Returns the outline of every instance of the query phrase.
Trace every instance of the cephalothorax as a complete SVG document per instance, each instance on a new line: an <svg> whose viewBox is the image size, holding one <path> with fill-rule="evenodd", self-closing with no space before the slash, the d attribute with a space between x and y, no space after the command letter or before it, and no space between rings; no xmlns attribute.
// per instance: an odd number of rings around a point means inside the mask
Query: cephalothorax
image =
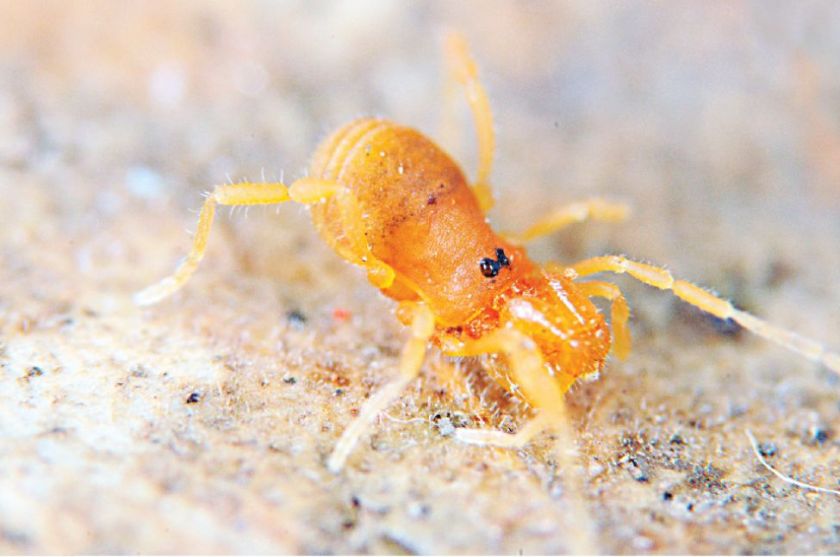
<svg viewBox="0 0 840 557"><path fill-rule="evenodd" d="M344 259L365 269L370 282L398 304L397 317L410 328L411 336L402 353L398 378L374 394L344 432L328 462L329 469L339 471L369 422L395 399L418 374L430 342L451 357L500 353L508 357L502 385L531 403L538 415L513 435L495 431L457 429L456 438L465 442L512 447L522 446L545 428L565 427L564 394L578 378L600 371L611 349L622 359L629 353L628 306L618 287L605 281L577 281L600 272L625 273L649 285L672 292L679 298L717 317L734 320L744 328L840 372L840 355L826 351L821 344L772 326L692 284L674 279L667 270L618 256L595 257L572 265L539 265L531 261L521 244L587 218L609 221L623 220L628 211L624 205L593 199L559 208L518 236L502 237L490 228L484 214L494 203L488 184L494 141L489 104L463 40L452 35L447 43L453 78L463 85L475 120L479 142L479 168L476 182L470 186L458 165L440 148L420 132L382 119L358 119L339 129L321 143L312 160L309 176L291 183L241 183L217 186L209 195L202 209L192 251L173 275L135 295L140 305L153 304L180 288L192 275L204 253L216 205L274 204L292 200L309 206L314 224L326 242ZM593 302L593 296L611 300L611 330Z"/></svg>

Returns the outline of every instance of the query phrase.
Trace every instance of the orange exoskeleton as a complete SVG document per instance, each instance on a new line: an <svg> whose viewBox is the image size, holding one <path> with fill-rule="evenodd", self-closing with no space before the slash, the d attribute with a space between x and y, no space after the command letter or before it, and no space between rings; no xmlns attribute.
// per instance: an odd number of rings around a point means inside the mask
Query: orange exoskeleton
<svg viewBox="0 0 840 557"><path fill-rule="evenodd" d="M493 204L488 179L491 170L494 139L490 107L463 39L451 35L447 44L452 77L464 87L477 129L479 149L478 179L471 185L458 165L439 147L420 132L385 120L368 118L353 121L327 137L314 154L309 175L287 186L281 183L240 183L217 186L208 196L202 208L192 250L173 275L135 295L136 303L152 304L171 294L187 281L203 257L216 205L274 204L292 200L310 206L313 222L326 242L344 259L365 269L370 282L398 304L397 317L410 328L410 337L402 353L398 377L373 395L343 433L327 463L330 470L338 472L370 422L393 401L418 374L430 343L449 356L474 356L497 353L506 356L507 364L491 370L504 388L519 395L536 410L536 416L513 435L497 431L458 429L455 437L464 442L509 447L521 447L546 428L565 428L564 394L578 378L601 371L611 350L622 359L630 350L627 303L616 285L602 281L577 281L600 272L625 273L653 287L672 291L679 298L717 317L731 319L747 329L840 372L840 355L826 351L821 344L772 326L692 284L674 279L667 270L616 256L595 257L573 265L539 265L531 261L522 245L527 241L589 218L617 222L627 215L627 207L596 198L557 209L518 236L502 237L491 229L484 214ZM611 301L610 327L591 300L595 296Z"/></svg>

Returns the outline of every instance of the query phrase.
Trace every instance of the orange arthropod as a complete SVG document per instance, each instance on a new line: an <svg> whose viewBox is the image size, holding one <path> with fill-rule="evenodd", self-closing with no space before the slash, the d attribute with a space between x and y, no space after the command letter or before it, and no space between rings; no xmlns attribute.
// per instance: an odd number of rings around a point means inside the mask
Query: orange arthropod
<svg viewBox="0 0 840 557"><path fill-rule="evenodd" d="M602 272L625 273L649 285L672 292L679 298L717 317L731 319L747 329L840 372L840 355L826 351L821 344L772 326L692 284L674 279L667 270L616 256L595 257L572 265L538 265L529 259L522 243L588 218L615 222L626 217L627 207L597 199L572 204L552 212L519 236L503 237L492 231L484 215L493 202L488 183L494 140L489 104L463 39L453 34L446 43L452 77L463 86L475 121L480 149L477 181L470 185L458 165L439 147L420 132L382 119L364 118L349 123L324 140L313 156L309 176L291 183L240 183L217 186L208 196L202 208L192 250L173 275L135 295L135 301L142 305L155 303L185 284L203 256L216 205L257 205L295 201L310 206L313 221L324 239L341 257L365 269L370 282L399 304L396 316L410 328L411 336L402 353L398 378L374 394L344 432L327 464L332 471L339 471L368 424L393 401L418 374L430 342L448 356L506 355L508 363L489 370L504 388L526 399L538 414L514 435L496 431L457 429L456 438L464 442L509 447L521 447L545 428L565 428L564 394L578 378L601 371L611 348L621 359L629 353L628 306L617 285L601 281L577 282L580 278ZM611 330L591 300L592 296L611 300Z"/></svg>

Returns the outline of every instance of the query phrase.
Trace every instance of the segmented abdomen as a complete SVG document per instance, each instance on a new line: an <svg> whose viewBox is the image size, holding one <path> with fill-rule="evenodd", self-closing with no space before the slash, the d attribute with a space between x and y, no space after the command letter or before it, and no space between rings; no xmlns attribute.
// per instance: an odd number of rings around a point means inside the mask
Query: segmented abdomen
<svg viewBox="0 0 840 557"><path fill-rule="evenodd" d="M434 143L418 131L383 120L361 119L350 123L326 139L317 150L311 166L312 176L336 181L350 189L356 198L363 223L363 232L375 256L394 268L399 276L394 288L383 291L396 299L418 297L428 302L442 323L454 325L465 322L483 308L491 306L495 295L504 289L526 267L530 268L524 253L498 238L490 228L462 172L455 162ZM340 254L352 261L360 256L346 235L353 226L335 203L329 202L313 207L313 220L327 242ZM481 259L494 256L498 248L505 248L513 264L491 279L481 273Z"/></svg>

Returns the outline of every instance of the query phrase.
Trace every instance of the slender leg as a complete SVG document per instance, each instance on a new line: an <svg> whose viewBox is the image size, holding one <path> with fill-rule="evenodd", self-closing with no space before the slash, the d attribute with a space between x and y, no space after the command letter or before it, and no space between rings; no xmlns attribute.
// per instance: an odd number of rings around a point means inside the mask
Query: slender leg
<svg viewBox="0 0 840 557"><path fill-rule="evenodd" d="M630 212L630 208L627 204L610 202L600 198L592 198L587 200L572 203L558 208L539 220L533 225L523 232L518 234L505 234L508 238L517 243L521 244L555 232L569 225L582 222L589 219L606 222L620 222L626 219Z"/></svg>
<svg viewBox="0 0 840 557"><path fill-rule="evenodd" d="M217 205L244 205L275 204L290 201L289 190L283 183L243 183L216 186L206 199L201 210L192 248L184 261L178 266L173 274L135 294L134 302L139 305L151 305L170 295L183 286L195 271L203 257L206 249L210 231Z"/></svg>
<svg viewBox="0 0 840 557"><path fill-rule="evenodd" d="M326 467L335 474L341 471L349 455L372 421L393 402L418 375L426 353L428 343L434 331L435 320L433 314L424 304L413 304L414 313L411 324L411 337L403 349L399 366L399 375L397 379L384 386L366 401L359 414L344 431L328 460Z"/></svg>
<svg viewBox="0 0 840 557"><path fill-rule="evenodd" d="M663 268L633 261L621 256L601 256L582 261L569 267L579 276L586 276L602 272L625 273L646 284L664 290L668 290L684 301L721 319L731 319L746 329L775 343L781 345L814 361L820 362L833 371L840 374L840 354L828 351L824 345L788 330L776 327L759 318L735 308L728 302L689 282L674 279L670 272Z"/></svg>
<svg viewBox="0 0 840 557"><path fill-rule="evenodd" d="M599 297L611 301L611 325L613 333L613 349L616 356L622 360L626 359L631 349L631 335L628 327L629 309L627 302L617 285L603 281L592 281L576 284L587 297Z"/></svg>
<svg viewBox="0 0 840 557"><path fill-rule="evenodd" d="M489 178L492 167L495 143L492 112L486 93L478 78L476 65L469 52L467 44L463 36L453 32L448 35L446 41L446 51L451 78L465 87L466 99L472 112L477 134L479 151L479 161L476 181L472 188L483 211L487 212L494 204L493 194L489 184Z"/></svg>
<svg viewBox="0 0 840 557"><path fill-rule="evenodd" d="M562 405L565 392L574 381L571 377L552 377L545 369L542 356L531 338L513 328L501 328L465 345L457 350L446 350L447 355L456 356L473 356L491 353L504 353L508 360L513 381L505 387L512 392L522 391L528 401L540 412L538 416L514 435L494 430L457 429L455 433L457 439L466 443L511 447L519 447L524 446L543 430L553 425L561 417L554 413L559 401Z"/></svg>
<svg viewBox="0 0 840 557"><path fill-rule="evenodd" d="M513 435L493 430L456 429L455 438L466 443L511 448L519 448L525 446L537 435L546 429L554 429L558 435L554 452L557 457L559 467L565 475L565 483L569 496L568 501L572 507L571 520L575 521L575 535L569 537L573 552L581 554L596 554L591 531L591 519L582 497L580 483L574 471L576 442L569 424L564 395L574 379L549 375L543 364L543 359L535 343L526 335L511 327L499 329L465 346L454 355L472 355L501 352L507 356L516 389L521 389L531 403L538 411L538 415Z"/></svg>
<svg viewBox="0 0 840 557"><path fill-rule="evenodd" d="M500 447L498 448L519 449L529 444L533 438L554 425L549 418L550 414L539 414L528 422L515 433L511 434L496 430L474 429L455 429L455 439L465 443L478 445Z"/></svg>
<svg viewBox="0 0 840 557"><path fill-rule="evenodd" d="M378 287L385 288L394 282L395 274L392 268L374 257L364 237L363 219L353 196L346 188L334 182L311 178L302 178L287 186L281 183L255 183L247 182L216 186L206 199L202 207L192 247L185 260L178 266L173 274L135 294L134 301L137 305L152 305L172 294L183 286L194 273L204 255L217 205L235 206L277 204L289 201L310 205L335 197L341 208L347 226L346 235L354 239L354 248L360 255L348 256L354 263L367 268L369 279Z"/></svg>
<svg viewBox="0 0 840 557"><path fill-rule="evenodd" d="M574 381L573 377L562 375L550 375L544 365L544 361L538 347L529 336L512 327L502 327L475 340L456 346L444 346L444 351L447 355L460 357L499 353L504 354L509 362L511 379L509 385L503 385L511 392L521 392L529 403L543 414L551 415L558 399L562 400L565 393ZM471 430L457 430L458 439L470 442ZM499 438L512 436L504 432L492 431L487 433L498 434ZM541 431L532 431L532 437ZM524 444L530 439L524 439Z"/></svg>

